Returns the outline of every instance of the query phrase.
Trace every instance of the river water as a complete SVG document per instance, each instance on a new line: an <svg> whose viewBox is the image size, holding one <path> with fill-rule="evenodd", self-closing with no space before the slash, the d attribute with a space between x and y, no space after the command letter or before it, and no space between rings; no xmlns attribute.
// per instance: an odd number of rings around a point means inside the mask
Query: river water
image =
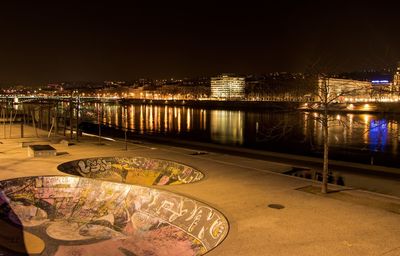
<svg viewBox="0 0 400 256"><path fill-rule="evenodd" d="M244 147L256 149L315 156L322 156L322 128L319 118L319 113L309 112L289 112L268 110L260 111L209 109L193 108L181 106L131 105L125 105L98 103L84 103L81 109L82 120L96 123L98 120L107 126L122 130L127 129L129 133L140 134L148 134L227 145L235 147ZM400 132L399 127L400 116L396 115L344 113L331 115L329 127L330 155L332 159L396 167L400 166L399 151Z"/></svg>

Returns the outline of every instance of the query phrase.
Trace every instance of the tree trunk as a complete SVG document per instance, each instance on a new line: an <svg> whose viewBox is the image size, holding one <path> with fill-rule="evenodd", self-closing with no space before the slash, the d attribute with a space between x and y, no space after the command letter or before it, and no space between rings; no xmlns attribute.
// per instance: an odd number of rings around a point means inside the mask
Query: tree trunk
<svg viewBox="0 0 400 256"><path fill-rule="evenodd" d="M324 150L323 161L323 165L322 182L321 193L326 194L328 190L327 188L328 178L328 160L329 146L328 121L328 115L326 105L325 108L322 125L323 123L323 138Z"/></svg>

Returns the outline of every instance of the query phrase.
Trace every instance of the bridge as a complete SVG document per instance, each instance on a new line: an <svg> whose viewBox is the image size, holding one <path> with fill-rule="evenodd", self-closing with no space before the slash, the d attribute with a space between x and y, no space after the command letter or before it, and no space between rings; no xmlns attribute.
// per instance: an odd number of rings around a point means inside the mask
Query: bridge
<svg viewBox="0 0 400 256"><path fill-rule="evenodd" d="M69 96L60 96L28 95L12 95L8 94L10 95L0 95L0 101L11 101L15 103L24 102L50 101L62 101L69 102L70 100L75 101L79 100L81 102L105 102L118 101L122 98L116 97L104 97L98 98L100 97L86 96L73 97Z"/></svg>

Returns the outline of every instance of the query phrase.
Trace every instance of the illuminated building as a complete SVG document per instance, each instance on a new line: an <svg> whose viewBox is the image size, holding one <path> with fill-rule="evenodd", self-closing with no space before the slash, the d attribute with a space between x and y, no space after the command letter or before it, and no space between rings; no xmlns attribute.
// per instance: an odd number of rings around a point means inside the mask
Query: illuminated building
<svg viewBox="0 0 400 256"><path fill-rule="evenodd" d="M386 102L393 98L392 96L393 88L392 84L389 80L385 79L376 79L371 81L372 85L371 98L376 99L374 100L378 101Z"/></svg>
<svg viewBox="0 0 400 256"><path fill-rule="evenodd" d="M211 98L215 98L227 100L228 99L240 99L244 98L245 94L245 79L244 77L229 75L222 75L220 76L211 78Z"/></svg>
<svg viewBox="0 0 400 256"><path fill-rule="evenodd" d="M400 62L398 62L397 70L396 71L393 78L393 90L398 93L400 93Z"/></svg>
<svg viewBox="0 0 400 256"><path fill-rule="evenodd" d="M365 101L369 100L372 87L372 83L368 81L361 81L348 79L328 78L318 78L318 90L322 97L323 86L325 82L327 87L329 100L335 102L358 102Z"/></svg>

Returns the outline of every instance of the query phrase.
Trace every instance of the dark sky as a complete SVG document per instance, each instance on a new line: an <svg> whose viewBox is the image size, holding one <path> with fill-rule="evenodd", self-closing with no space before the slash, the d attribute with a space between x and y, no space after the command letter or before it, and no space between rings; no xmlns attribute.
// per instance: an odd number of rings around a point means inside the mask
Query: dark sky
<svg viewBox="0 0 400 256"><path fill-rule="evenodd" d="M129 80L141 77L160 78L210 75L223 72L250 73L266 73L274 71L305 71L311 66L322 67L331 71L350 71L371 68L383 68L393 66L400 58L400 19L397 7L376 0L373 4L350 1L319 4L308 1L274 4L270 2L262 4L249 1L213 4L201 1L190 1L204 4L188 4L168 2L168 4L140 4L112 1L107 4L93 1L45 1L15 1L0 4L0 82L31 83L46 83L52 81L76 81Z"/></svg>

